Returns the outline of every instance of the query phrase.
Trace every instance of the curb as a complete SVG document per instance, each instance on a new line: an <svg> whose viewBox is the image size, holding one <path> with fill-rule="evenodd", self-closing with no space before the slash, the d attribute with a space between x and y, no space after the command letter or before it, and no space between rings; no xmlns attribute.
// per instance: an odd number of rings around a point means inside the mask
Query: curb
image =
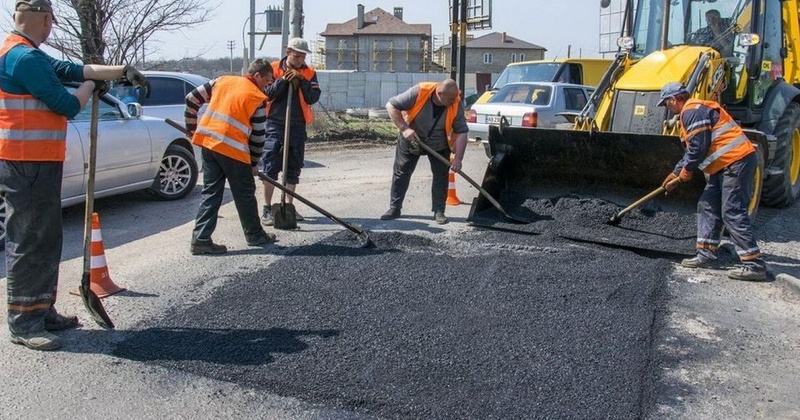
<svg viewBox="0 0 800 420"><path fill-rule="evenodd" d="M787 288L791 292L792 292L798 296L800 296L800 279L784 273L780 273L775 276L775 281L781 284Z"/></svg>

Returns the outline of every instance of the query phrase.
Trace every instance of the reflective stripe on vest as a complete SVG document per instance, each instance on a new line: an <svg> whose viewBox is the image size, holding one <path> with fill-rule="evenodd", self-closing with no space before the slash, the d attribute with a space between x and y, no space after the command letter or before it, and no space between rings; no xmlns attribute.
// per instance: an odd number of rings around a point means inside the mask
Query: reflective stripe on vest
<svg viewBox="0 0 800 420"><path fill-rule="evenodd" d="M293 97L299 98L299 101L303 115L305 124L308 125L312 123L314 119L314 114L312 108L307 103L302 93L302 90L298 89L298 94ZM271 63L273 70L273 74L275 81L283 76L284 72L280 65L280 61L275 61ZM316 73L314 69L308 66L298 70L309 82L314 77ZM269 115L269 112L272 101L267 103L266 115Z"/></svg>
<svg viewBox="0 0 800 420"><path fill-rule="evenodd" d="M714 174L731 164L754 152L755 148L749 140L742 129L718 103L711 101L703 101L691 98L684 106L681 112L681 121L684 111L692 107L704 106L716 110L719 114L718 123L712 128L711 137L711 143L708 154L697 168L708 174ZM699 126L709 124L710 120L701 120L687 128L681 126L681 135L685 148L690 134Z"/></svg>
<svg viewBox="0 0 800 420"><path fill-rule="evenodd" d="M67 118L50 110L45 103L29 94L12 94L0 90L0 159L16 161L63 161L66 153L66 141ZM4 56L13 48L19 45L25 45L35 48L25 37L15 34L10 34L0 49L0 57Z"/></svg>
<svg viewBox="0 0 800 420"><path fill-rule="evenodd" d="M415 118L435 91L438 85L436 82L423 82L418 85L420 90L415 103L410 110L406 111L405 116L406 122L410 125ZM453 125L459 106L461 100L460 95L455 100L446 110L444 127L445 129L445 135L447 139L448 146L452 148L455 141L456 136L452 133Z"/></svg>
<svg viewBox="0 0 800 420"><path fill-rule="evenodd" d="M238 76L221 76L214 83L210 102L206 111L203 115L193 138L193 144L200 146L244 163L251 164L249 139L252 129L250 119L266 97L251 80Z"/></svg>

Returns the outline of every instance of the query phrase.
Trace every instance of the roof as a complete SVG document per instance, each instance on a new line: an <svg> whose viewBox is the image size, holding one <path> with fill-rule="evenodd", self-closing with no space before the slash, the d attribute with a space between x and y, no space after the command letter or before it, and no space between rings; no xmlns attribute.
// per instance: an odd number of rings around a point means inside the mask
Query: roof
<svg viewBox="0 0 800 420"><path fill-rule="evenodd" d="M548 51L545 47L530 43L514 37L510 36L505 33L493 32L470 40L469 39L466 45L467 48L496 49L537 49ZM441 47L443 49L447 49L451 48L449 43Z"/></svg>
<svg viewBox="0 0 800 420"><path fill-rule="evenodd" d="M432 29L430 24L410 24L396 17L391 13L387 12L380 8L376 8L368 12L364 13L364 27L358 30L358 19L357 17L340 24L330 23L327 26L325 31L320 34L322 36L346 36L379 34L384 35L390 34L405 35L416 35L430 37Z"/></svg>

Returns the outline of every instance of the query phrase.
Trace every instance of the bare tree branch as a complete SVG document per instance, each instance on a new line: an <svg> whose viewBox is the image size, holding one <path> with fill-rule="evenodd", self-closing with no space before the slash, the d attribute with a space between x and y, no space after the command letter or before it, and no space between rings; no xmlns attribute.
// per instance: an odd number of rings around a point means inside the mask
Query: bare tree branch
<svg viewBox="0 0 800 420"><path fill-rule="evenodd" d="M219 5L219 1L207 0L55 0L54 4L58 18L58 25L46 44L70 58L80 60L86 63L115 64L136 63L142 57L145 45L155 34L162 32L172 32L197 26L207 21L212 13Z"/></svg>

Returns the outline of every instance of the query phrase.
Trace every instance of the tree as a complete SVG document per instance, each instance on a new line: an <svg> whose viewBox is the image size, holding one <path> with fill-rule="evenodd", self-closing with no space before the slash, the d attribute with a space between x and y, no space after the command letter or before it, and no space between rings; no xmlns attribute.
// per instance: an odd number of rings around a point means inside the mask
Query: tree
<svg viewBox="0 0 800 420"><path fill-rule="evenodd" d="M138 62L137 57L144 57L145 44L158 32L170 32L194 27L206 21L218 4L210 5L212 0L56 0L54 4L59 23L47 43L51 47L61 52L68 57L80 60L85 63L118 65ZM158 49L148 45L148 51L153 52Z"/></svg>

